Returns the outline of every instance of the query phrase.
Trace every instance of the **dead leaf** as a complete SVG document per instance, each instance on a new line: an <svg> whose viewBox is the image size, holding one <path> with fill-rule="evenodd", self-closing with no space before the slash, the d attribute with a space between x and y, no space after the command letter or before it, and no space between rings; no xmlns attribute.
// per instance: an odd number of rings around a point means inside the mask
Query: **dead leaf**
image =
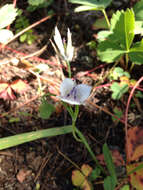
<svg viewBox="0 0 143 190"><path fill-rule="evenodd" d="M20 79L17 80L13 81L12 83L4 82L0 82L0 98L4 99L5 100L12 100L16 99L16 95L15 97L14 92L20 93L24 93L29 87L30 86L26 83L27 82Z"/></svg>
<svg viewBox="0 0 143 190"><path fill-rule="evenodd" d="M135 189L136 187L136 190L143 190L143 168L140 169L133 173L129 175L129 180L131 184ZM136 163L128 165L127 166L127 171L128 173L134 169L141 164L143 164L143 162L139 162L141 163Z"/></svg>
<svg viewBox="0 0 143 190"><path fill-rule="evenodd" d="M24 81L20 79L13 81L10 86L11 86L11 87L15 92L20 93L24 93L26 91L28 91L26 90L30 87L29 86L26 81Z"/></svg>
<svg viewBox="0 0 143 190"><path fill-rule="evenodd" d="M14 100L16 98L9 84L5 82L0 82L0 98L4 99L5 100Z"/></svg>
<svg viewBox="0 0 143 190"><path fill-rule="evenodd" d="M138 126L131 128L128 130L128 144L126 144L127 153L127 157L129 162L132 161L137 161L142 155L143 157L143 128L141 127L136 127Z"/></svg>
<svg viewBox="0 0 143 190"><path fill-rule="evenodd" d="M89 165L85 164L83 164L81 168L81 171L77 170L74 170L72 173L72 181L73 185L74 185L81 188L81 189L86 190L92 190L92 186L91 182L87 179L90 174L91 174L92 170L92 169Z"/></svg>
<svg viewBox="0 0 143 190"><path fill-rule="evenodd" d="M125 163L122 156L118 150L111 150L111 151L113 162L116 166L124 166L125 164ZM98 155L97 156L98 161L99 159L100 164L105 165L106 165L104 159L104 155L102 154Z"/></svg>
<svg viewBox="0 0 143 190"><path fill-rule="evenodd" d="M20 169L16 177L19 182L22 183L23 183L27 176L28 176L33 172L31 170L21 169Z"/></svg>

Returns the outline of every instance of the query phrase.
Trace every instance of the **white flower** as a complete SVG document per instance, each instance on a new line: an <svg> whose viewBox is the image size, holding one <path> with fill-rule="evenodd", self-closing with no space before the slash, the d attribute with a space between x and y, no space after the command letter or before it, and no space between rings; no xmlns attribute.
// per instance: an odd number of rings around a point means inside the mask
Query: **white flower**
<svg viewBox="0 0 143 190"><path fill-rule="evenodd" d="M54 40L61 55L64 59L64 60L69 61L71 61L73 57L74 51L74 47L72 45L71 33L69 29L68 28L67 37L67 43L66 48L62 40L61 35L57 27L55 27L55 29Z"/></svg>
<svg viewBox="0 0 143 190"><path fill-rule="evenodd" d="M85 84L81 84L77 85L76 82L69 78L65 78L61 84L60 89L60 93L61 95L59 97L61 100L67 103L74 105L79 105L84 104L84 101L89 97L92 87Z"/></svg>

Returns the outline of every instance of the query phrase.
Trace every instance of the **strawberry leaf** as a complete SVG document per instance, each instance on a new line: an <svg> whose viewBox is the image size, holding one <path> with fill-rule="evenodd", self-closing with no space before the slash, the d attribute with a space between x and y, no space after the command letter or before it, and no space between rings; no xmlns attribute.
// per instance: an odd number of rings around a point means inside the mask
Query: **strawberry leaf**
<svg viewBox="0 0 143 190"><path fill-rule="evenodd" d="M13 81L10 86L11 86L11 87L15 92L20 93L24 93L26 90L27 92L27 90L29 87L30 86L26 83L27 82L20 79L17 80Z"/></svg>

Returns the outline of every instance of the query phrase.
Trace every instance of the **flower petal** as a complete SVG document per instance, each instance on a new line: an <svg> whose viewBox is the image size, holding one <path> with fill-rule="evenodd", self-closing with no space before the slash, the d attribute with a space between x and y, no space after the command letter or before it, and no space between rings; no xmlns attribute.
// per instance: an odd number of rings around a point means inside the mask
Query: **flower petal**
<svg viewBox="0 0 143 190"><path fill-rule="evenodd" d="M67 93L71 93L70 92L73 88L74 87L76 86L75 80L74 82L73 80L69 78L65 78L61 84L60 89L60 93L62 98L67 98L65 97L69 94Z"/></svg>
<svg viewBox="0 0 143 190"><path fill-rule="evenodd" d="M92 87L85 84L80 84L76 86L77 93L76 96L77 96L76 101L78 101L82 103L89 97Z"/></svg>
<svg viewBox="0 0 143 190"><path fill-rule="evenodd" d="M54 40L62 56L65 58L65 52L64 47L60 33L57 27L55 27L55 31Z"/></svg>

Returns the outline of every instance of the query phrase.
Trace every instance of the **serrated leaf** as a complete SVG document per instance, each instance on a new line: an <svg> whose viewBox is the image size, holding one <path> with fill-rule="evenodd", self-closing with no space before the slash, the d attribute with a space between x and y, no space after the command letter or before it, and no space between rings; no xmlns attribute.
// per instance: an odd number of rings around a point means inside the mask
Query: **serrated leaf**
<svg viewBox="0 0 143 190"><path fill-rule="evenodd" d="M108 40L104 40L106 41L102 41L98 46L97 53L101 61L109 63L111 63L119 59L126 51L122 49L121 48L119 44L115 42Z"/></svg>
<svg viewBox="0 0 143 190"><path fill-rule="evenodd" d="M98 32L97 37L98 42L101 42L107 39L112 33L111 31L103 31L105 30Z"/></svg>
<svg viewBox="0 0 143 190"><path fill-rule="evenodd" d="M114 14L113 15L111 21L111 31L113 31L114 35L113 33L112 39L117 41L121 43L127 51L130 47L134 38L134 34L135 22L134 14L133 10L129 9L125 10L127 11L118 11Z"/></svg>
<svg viewBox="0 0 143 190"><path fill-rule="evenodd" d="M136 20L139 21L143 21L143 0L139 0L141 1L137 2L133 8L135 15Z"/></svg>
<svg viewBox="0 0 143 190"><path fill-rule="evenodd" d="M132 62L134 62L136 64L141 65L143 62L143 40L140 42L138 42L133 45L129 52L129 56Z"/></svg>
<svg viewBox="0 0 143 190"><path fill-rule="evenodd" d="M46 0L28 0L29 5L36 6L38 6L46 2L44 1Z"/></svg>
<svg viewBox="0 0 143 190"><path fill-rule="evenodd" d="M17 10L18 9L14 8L13 4L7 4L1 8L0 9L0 29L4 28L12 23L15 19L17 15Z"/></svg>
<svg viewBox="0 0 143 190"><path fill-rule="evenodd" d="M112 98L115 100L117 100L121 98L123 94L127 92L129 87L128 86L127 84L123 84L121 87L120 84L116 82L115 82L110 86L112 87L110 87L113 93L112 94Z"/></svg>
<svg viewBox="0 0 143 190"><path fill-rule="evenodd" d="M39 109L40 117L43 119L48 119L55 110L55 107L51 104L49 104L45 99L40 106Z"/></svg>
<svg viewBox="0 0 143 190"><path fill-rule="evenodd" d="M97 9L100 9L98 8L103 9L104 9L113 1L111 0L69 0L69 2L77 4L80 4L93 7Z"/></svg>

